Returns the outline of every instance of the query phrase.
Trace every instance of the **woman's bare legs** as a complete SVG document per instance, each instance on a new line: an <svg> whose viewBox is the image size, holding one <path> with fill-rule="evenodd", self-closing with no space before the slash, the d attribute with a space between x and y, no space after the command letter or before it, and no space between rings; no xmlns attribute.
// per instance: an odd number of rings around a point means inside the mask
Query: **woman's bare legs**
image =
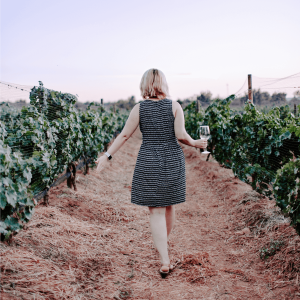
<svg viewBox="0 0 300 300"><path fill-rule="evenodd" d="M170 262L168 254L167 245L167 236L166 215L166 207L149 207L150 215L150 226L153 238L154 243L160 255L161 259L161 263L164 265L168 265Z"/></svg>
<svg viewBox="0 0 300 300"><path fill-rule="evenodd" d="M174 227L175 223L175 206L173 205L171 205L166 207L166 219L167 235L167 239L169 242L169 236L171 231Z"/></svg>

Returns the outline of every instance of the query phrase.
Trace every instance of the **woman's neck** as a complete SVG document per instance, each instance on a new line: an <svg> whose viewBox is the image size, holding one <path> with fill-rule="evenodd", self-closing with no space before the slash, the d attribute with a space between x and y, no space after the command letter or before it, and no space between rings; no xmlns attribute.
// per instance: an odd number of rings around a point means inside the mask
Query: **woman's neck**
<svg viewBox="0 0 300 300"><path fill-rule="evenodd" d="M152 97L147 99L148 100L152 100L157 101L162 100L165 98Z"/></svg>

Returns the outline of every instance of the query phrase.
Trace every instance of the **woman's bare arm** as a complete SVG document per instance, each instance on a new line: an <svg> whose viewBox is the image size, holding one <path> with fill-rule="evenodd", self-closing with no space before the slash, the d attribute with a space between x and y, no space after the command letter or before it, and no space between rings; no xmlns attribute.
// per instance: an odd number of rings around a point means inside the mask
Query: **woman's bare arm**
<svg viewBox="0 0 300 300"><path fill-rule="evenodd" d="M130 114L122 131L118 136L113 143L109 148L107 152L112 156L118 151L121 147L131 136L135 131L137 128L139 124L139 105L141 104L137 103L133 108L130 113Z"/></svg>
<svg viewBox="0 0 300 300"><path fill-rule="evenodd" d="M204 140L199 139L197 140L192 139L188 133L186 132L185 127L184 113L180 104L179 103L174 101L172 105L175 105L175 117L174 126L175 134L178 140L183 143L190 146L200 148L206 148L207 142Z"/></svg>
<svg viewBox="0 0 300 300"><path fill-rule="evenodd" d="M122 131L118 136L113 143L109 148L107 152L112 156L113 156L130 137L137 128L139 124L139 104L140 103L136 104L132 110ZM108 158L106 155L102 155L95 161L98 165L96 171L99 173L103 170L108 163Z"/></svg>

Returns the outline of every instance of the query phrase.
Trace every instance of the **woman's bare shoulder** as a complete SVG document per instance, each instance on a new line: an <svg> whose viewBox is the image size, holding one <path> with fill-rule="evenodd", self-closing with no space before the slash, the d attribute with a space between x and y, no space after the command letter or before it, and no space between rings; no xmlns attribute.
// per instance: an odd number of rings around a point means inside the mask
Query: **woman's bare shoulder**
<svg viewBox="0 0 300 300"><path fill-rule="evenodd" d="M138 111L140 106L140 103L137 103L137 105L136 103L132 109L132 112L133 110Z"/></svg>
<svg viewBox="0 0 300 300"><path fill-rule="evenodd" d="M176 101L172 100L172 109L174 117L176 117L177 112L181 109L181 105Z"/></svg>
<svg viewBox="0 0 300 300"><path fill-rule="evenodd" d="M176 108L180 108L181 106L179 102L175 101L173 101L174 104Z"/></svg>
<svg viewBox="0 0 300 300"><path fill-rule="evenodd" d="M140 103L136 103L138 104L135 104L131 111L132 116L133 115L137 115L138 116L139 115L139 111Z"/></svg>

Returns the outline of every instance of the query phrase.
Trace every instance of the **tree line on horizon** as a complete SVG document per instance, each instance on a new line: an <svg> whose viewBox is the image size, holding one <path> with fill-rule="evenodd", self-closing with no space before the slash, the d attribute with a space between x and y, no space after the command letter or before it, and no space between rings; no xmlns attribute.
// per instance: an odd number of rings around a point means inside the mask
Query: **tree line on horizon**
<svg viewBox="0 0 300 300"><path fill-rule="evenodd" d="M253 92L253 103L256 105L273 105L273 104L277 105L281 105L285 103L287 103L286 94L287 93L275 92L271 95L271 94L267 92L263 92L259 89L254 89ZM237 98L233 101L237 104L243 105L248 99L248 94L246 94L242 97ZM294 97L290 100L300 100L300 90L294 92Z"/></svg>
<svg viewBox="0 0 300 300"><path fill-rule="evenodd" d="M256 105L266 106L279 105L284 105L287 101L286 97L286 93L280 93L274 92L271 96L271 94L267 92L263 92L259 89L253 89L253 103ZM199 95L195 95L187 98L177 100L182 106L184 108L192 102L199 100L202 107L206 107L210 105L213 101L221 97L213 97L212 93L208 90L206 91L202 91ZM104 106L111 108L115 105L116 109L126 110L129 111L133 108L136 103L144 101L143 100L137 101L136 100L135 96L131 96L126 99L121 99L115 102L104 102ZM231 105L234 106L243 106L248 99L248 95L246 93L244 96L236 98ZM76 102L75 107L81 110L85 110L86 108L92 101L88 101L84 102ZM294 96L289 103L296 102L300 101L300 90L294 91ZM12 106L19 107L26 106L27 102L21 99L18 102L10 103Z"/></svg>
<svg viewBox="0 0 300 300"><path fill-rule="evenodd" d="M282 105L287 103L286 93L274 92L271 96L271 94L267 92L263 92L259 89L253 89L253 103L256 105L267 105L265 106L274 105ZM187 98L183 100L179 99L177 101L184 107L191 103L191 102L199 100L202 107L203 106L209 106L211 102L215 100L221 98L218 96L213 98L211 91L204 91L199 94L193 97ZM237 97L232 103L233 106L243 106L248 99L248 94L241 97ZM294 97L290 100L295 102L300 101L300 90L294 91Z"/></svg>

